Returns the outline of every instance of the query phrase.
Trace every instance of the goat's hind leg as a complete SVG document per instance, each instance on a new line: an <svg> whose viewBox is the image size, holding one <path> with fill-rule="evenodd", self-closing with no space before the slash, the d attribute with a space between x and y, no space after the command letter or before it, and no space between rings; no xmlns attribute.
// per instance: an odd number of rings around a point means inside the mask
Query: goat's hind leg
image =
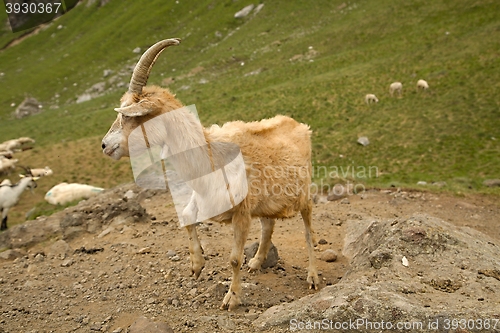
<svg viewBox="0 0 500 333"><path fill-rule="evenodd" d="M258 270L262 267L261 266L266 259L268 252L271 246L271 240L274 228L275 220L270 218L261 218L261 238L259 246L254 258L250 259L248 263L249 271L250 272Z"/></svg>
<svg viewBox="0 0 500 333"><path fill-rule="evenodd" d="M319 280L316 266L315 261L313 240L314 234L313 236L312 221L312 204L311 200L309 200L306 207L301 210L301 215L303 219L305 227L305 237L307 245L309 260L308 275L307 280L310 289L318 289L319 285Z"/></svg>
<svg viewBox="0 0 500 333"><path fill-rule="evenodd" d="M242 263L244 246L248 235L251 218L250 213L238 211L233 216L232 221L234 237L234 242L230 257L230 262L233 272L231 284L229 290L225 296L221 306L221 310L226 308L230 311L238 307L241 303L241 296L242 290L241 285L240 270Z"/></svg>
<svg viewBox="0 0 500 333"><path fill-rule="evenodd" d="M190 201L184 210L182 214L183 222L188 233L189 243L189 247L191 266L191 272L193 276L197 279L200 275L203 268L205 264L205 260L203 256L203 250L197 234L196 227L196 219L198 211L195 198L193 194Z"/></svg>
<svg viewBox="0 0 500 333"><path fill-rule="evenodd" d="M7 228L7 220L8 208L5 208L1 210L2 221L1 222L0 230L6 230Z"/></svg>

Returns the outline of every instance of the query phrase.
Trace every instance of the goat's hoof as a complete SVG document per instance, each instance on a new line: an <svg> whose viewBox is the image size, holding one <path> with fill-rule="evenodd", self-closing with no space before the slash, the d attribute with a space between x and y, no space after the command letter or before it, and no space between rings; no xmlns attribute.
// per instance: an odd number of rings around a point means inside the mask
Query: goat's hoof
<svg viewBox="0 0 500 333"><path fill-rule="evenodd" d="M202 258L197 260L193 260L193 258L191 258L191 275L195 277L195 279L198 279L204 267L205 263L205 260L202 256Z"/></svg>
<svg viewBox="0 0 500 333"><path fill-rule="evenodd" d="M252 258L248 263L249 270L247 271L250 273L257 271L261 268L261 264L263 263L255 258Z"/></svg>
<svg viewBox="0 0 500 333"><path fill-rule="evenodd" d="M221 306L220 309L223 310L227 309L228 311L232 311L236 309L240 304L241 303L240 298L236 293L230 290L229 290L227 294L225 296Z"/></svg>
<svg viewBox="0 0 500 333"><path fill-rule="evenodd" d="M319 290L318 289L319 285L319 279L317 274L312 274L308 275L307 281L309 284L309 289Z"/></svg>

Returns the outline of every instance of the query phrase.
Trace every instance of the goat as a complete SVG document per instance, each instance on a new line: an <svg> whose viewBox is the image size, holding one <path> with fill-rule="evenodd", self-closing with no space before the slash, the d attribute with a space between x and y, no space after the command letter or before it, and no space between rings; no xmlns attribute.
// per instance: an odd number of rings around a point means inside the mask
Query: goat
<svg viewBox="0 0 500 333"><path fill-rule="evenodd" d="M36 141L28 137L20 137L22 138L8 140L2 143L0 143L0 151L13 151L16 149L21 149L23 144L28 143L33 143Z"/></svg>
<svg viewBox="0 0 500 333"><path fill-rule="evenodd" d="M181 152L194 144L198 146L209 146L203 157L208 159L210 154L221 154L216 143L231 143L239 146L244 162L244 168L226 170L227 179L241 179L237 172L247 175L244 186L248 185L248 192L242 201L223 213L210 218L218 222L232 223L234 240L229 260L232 271L232 279L230 287L222 302L221 309L233 310L241 303L241 292L240 270L243 260L243 248L248 235L252 217L259 217L261 224L261 240L257 253L248 263L249 271L259 270L269 250L276 218L289 218L300 212L304 221L309 263L307 281L310 288L318 289L319 283L313 247L312 212L312 201L310 197L310 190L312 169L311 158L311 132L308 126L285 116L278 116L258 122L245 123L241 121L228 122L221 127L213 126L208 129L202 128L194 115L188 111L183 111L183 105L169 90L155 86L146 86L151 68L159 54L168 46L180 44L180 39L166 39L153 45L142 55L133 72L128 91L122 96L120 107L115 109L119 114L102 141L103 153L116 160L124 156L130 156L129 135L134 129L141 128L149 120L172 113L171 121L161 123L157 129L167 134L148 136L149 143L162 146L162 160L167 152ZM192 275L198 278L205 264L202 247L197 235L195 223L206 214L205 209L218 203L218 193L202 193L198 191L200 183L192 182L191 197L187 206L179 217L188 232ZM174 166L178 173L195 173L199 160L186 158L185 164ZM285 176L276 172L288 170ZM203 182L205 177L200 177L196 181ZM211 184L205 183L204 188L210 188Z"/></svg>
<svg viewBox="0 0 500 333"><path fill-rule="evenodd" d="M396 91L400 97L402 94L402 87L403 87L401 82L393 82L390 86L390 95L393 96Z"/></svg>
<svg viewBox="0 0 500 333"><path fill-rule="evenodd" d="M23 191L28 187L31 191L37 186L36 182L37 178L35 177L24 177L23 175L19 175L22 179L15 185L10 185L10 181L4 180L0 186L0 210L2 215L2 219L1 223L0 230L7 230L7 215L10 208L17 204Z"/></svg>
<svg viewBox="0 0 500 333"><path fill-rule="evenodd" d="M104 190L103 188L95 187L90 185L74 183L60 183L60 184L53 186L46 194L44 198L47 202L53 205L63 205L72 201L83 199L87 199L98 194Z"/></svg>

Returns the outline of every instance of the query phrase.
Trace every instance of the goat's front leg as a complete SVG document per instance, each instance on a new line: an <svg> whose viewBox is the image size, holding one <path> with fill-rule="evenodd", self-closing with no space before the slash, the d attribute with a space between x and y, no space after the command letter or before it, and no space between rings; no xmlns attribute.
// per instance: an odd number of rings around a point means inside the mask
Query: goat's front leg
<svg viewBox="0 0 500 333"><path fill-rule="evenodd" d="M197 234L196 227L196 219L198 210L195 198L194 193L188 204L184 210L182 214L183 222L188 233L189 245L190 258L191 264L191 274L197 279L200 275L203 268L205 264L205 260L203 256L203 250Z"/></svg>
<svg viewBox="0 0 500 333"><path fill-rule="evenodd" d="M241 286L240 271L243 259L243 252L245 243L249 232L249 228L251 220L251 216L248 212L238 211L233 215L232 221L234 236L234 242L230 257L230 262L233 272L231 284L228 292L225 296L222 303L221 308L222 309L228 308L229 312L239 306L241 302L241 296L242 290Z"/></svg>
<svg viewBox="0 0 500 333"><path fill-rule="evenodd" d="M254 258L250 259L248 263L249 271L250 272L254 271L259 270L262 264L266 259L269 250L271 246L271 240L275 224L275 220L270 218L261 218L261 238L259 246Z"/></svg>

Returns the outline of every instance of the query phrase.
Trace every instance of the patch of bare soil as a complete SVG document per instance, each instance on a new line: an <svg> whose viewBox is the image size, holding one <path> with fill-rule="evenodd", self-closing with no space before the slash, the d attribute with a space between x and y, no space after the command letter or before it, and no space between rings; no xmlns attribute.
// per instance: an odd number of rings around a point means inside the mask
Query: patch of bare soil
<svg viewBox="0 0 500 333"><path fill-rule="evenodd" d="M65 240L69 248L62 242L55 239L32 247L23 256L12 261L0 261L0 332L125 332L138 317L144 316L156 322L166 322L176 332L248 332L256 330L250 324L265 310L274 305L295 300L315 292L309 289L306 281L308 261L302 220L298 217L277 222L273 238L280 257L277 266L248 274L246 264L243 268L243 305L233 312L219 310L231 276L228 260L232 242L232 226L208 222L202 223L198 228L207 261L200 278L195 281L190 275L189 253L186 232L179 228L177 216L168 193L140 200L141 204L152 217L148 222L123 222L104 232L86 233L72 239ZM321 196L313 211L313 223L317 240L316 255L322 287L338 283L348 268L348 262L341 252L345 233L343 222L368 216L381 219L408 217L421 211L459 226L468 226L487 234L500 242L499 216L500 208L495 198L480 196L460 198L442 194L415 192L373 190L331 203ZM320 261L321 252L331 248L339 254L335 262ZM260 233L260 223L255 220L247 244L258 241ZM272 327L265 332L285 332L288 328Z"/></svg>

